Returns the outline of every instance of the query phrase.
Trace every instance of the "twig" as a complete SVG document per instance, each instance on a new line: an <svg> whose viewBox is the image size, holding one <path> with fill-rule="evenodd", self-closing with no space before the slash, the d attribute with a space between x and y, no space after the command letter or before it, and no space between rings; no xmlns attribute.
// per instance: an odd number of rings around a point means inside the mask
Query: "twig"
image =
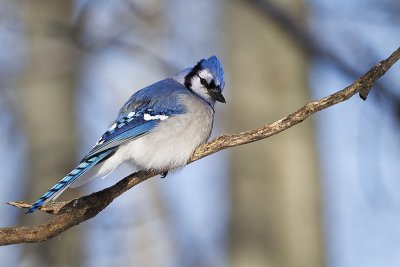
<svg viewBox="0 0 400 267"><path fill-rule="evenodd" d="M245 0L244 2L252 6L274 20L277 24L279 26L287 32L289 37L306 53L311 56L322 58L332 63L349 76L356 78L363 74L360 71L349 64L343 59L341 58L329 48L320 43L314 35L305 28L291 15L270 0ZM388 100L398 105L400 102L400 98L394 93L381 83L375 86L380 89L378 92ZM365 95L363 96L359 95L364 99Z"/></svg>
<svg viewBox="0 0 400 267"><path fill-rule="evenodd" d="M116 198L131 188L157 174L156 172L140 171L126 177L114 185L101 191L67 202L54 202L45 206L40 210L56 215L53 219L43 224L34 226L12 227L0 228L0 245L40 242L54 237L70 228L94 217L112 202ZM249 143L264 139L283 131L301 122L313 114L317 112L347 100L355 94L360 93L362 98L366 99L370 90L378 78L384 75L391 66L400 59L400 46L392 55L372 68L352 84L340 91L318 100L310 102L295 112L275 122L268 124L256 129L236 134L222 135L208 143L201 146L194 153L189 163L197 160L224 149ZM30 203L22 202L11 202L8 204L21 208L26 208L30 206Z"/></svg>

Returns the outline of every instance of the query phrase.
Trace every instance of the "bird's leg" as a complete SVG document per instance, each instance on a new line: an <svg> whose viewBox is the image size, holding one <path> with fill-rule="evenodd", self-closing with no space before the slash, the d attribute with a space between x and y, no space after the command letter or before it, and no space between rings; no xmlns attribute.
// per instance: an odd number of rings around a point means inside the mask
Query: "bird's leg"
<svg viewBox="0 0 400 267"><path fill-rule="evenodd" d="M161 173L161 178L165 178L168 174L168 171L164 171L166 172Z"/></svg>

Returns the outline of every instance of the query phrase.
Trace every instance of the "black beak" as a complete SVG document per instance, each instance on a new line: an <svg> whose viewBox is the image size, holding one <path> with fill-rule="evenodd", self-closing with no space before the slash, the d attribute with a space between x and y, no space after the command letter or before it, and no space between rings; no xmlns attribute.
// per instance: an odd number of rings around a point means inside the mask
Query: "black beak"
<svg viewBox="0 0 400 267"><path fill-rule="evenodd" d="M222 94L221 90L217 88L213 89L212 88L209 92L212 97L217 101L221 102L222 103L226 103L226 101L223 95Z"/></svg>

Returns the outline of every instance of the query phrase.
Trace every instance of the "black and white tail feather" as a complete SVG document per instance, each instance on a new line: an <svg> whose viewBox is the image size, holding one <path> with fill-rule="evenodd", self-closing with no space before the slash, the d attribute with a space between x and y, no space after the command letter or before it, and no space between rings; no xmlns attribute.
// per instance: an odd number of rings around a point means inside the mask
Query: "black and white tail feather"
<svg viewBox="0 0 400 267"><path fill-rule="evenodd" d="M92 157L88 159L84 159L77 167L55 185L31 206L26 213L26 214L34 212L36 210L50 201L55 199L69 187L74 182L88 171L94 166L100 162L105 159L113 153L115 153L111 150L98 154L100 155Z"/></svg>

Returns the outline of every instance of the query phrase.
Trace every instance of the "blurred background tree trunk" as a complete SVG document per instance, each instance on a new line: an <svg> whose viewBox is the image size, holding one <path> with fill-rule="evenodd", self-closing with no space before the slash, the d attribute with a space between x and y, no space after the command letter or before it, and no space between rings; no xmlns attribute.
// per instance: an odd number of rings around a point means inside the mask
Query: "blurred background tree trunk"
<svg viewBox="0 0 400 267"><path fill-rule="evenodd" d="M283 266L310 267L323 265L323 252L321 236L319 190L316 156L313 143L314 133L312 119L264 142L249 145L238 150L232 150L232 193L231 258L231 266ZM229 53L230 86L231 93L230 128L241 130L250 129L265 121L272 122L292 112L309 100L307 78L308 60L285 33L275 26L273 21L245 1L235 1L227 6L229 14L227 18ZM303 5L302 1L285 0L277 2L293 13L302 15ZM240 75L245 72L248 76Z"/></svg>
<svg viewBox="0 0 400 267"><path fill-rule="evenodd" d="M24 9L27 45L27 60L18 91L20 113L28 145L28 158L30 158L27 181L26 200L34 201L69 171L75 162L74 151L74 145L76 141L73 122L73 93L75 70L75 58L74 49L66 39L54 34L61 28L70 24L72 13L73 1L32 0L24 2ZM39 244L24 246L25 260L32 266L74 266L79 259L80 244L78 232L80 228L78 227L55 239ZM39 223L43 218L43 212L21 218L27 224Z"/></svg>

